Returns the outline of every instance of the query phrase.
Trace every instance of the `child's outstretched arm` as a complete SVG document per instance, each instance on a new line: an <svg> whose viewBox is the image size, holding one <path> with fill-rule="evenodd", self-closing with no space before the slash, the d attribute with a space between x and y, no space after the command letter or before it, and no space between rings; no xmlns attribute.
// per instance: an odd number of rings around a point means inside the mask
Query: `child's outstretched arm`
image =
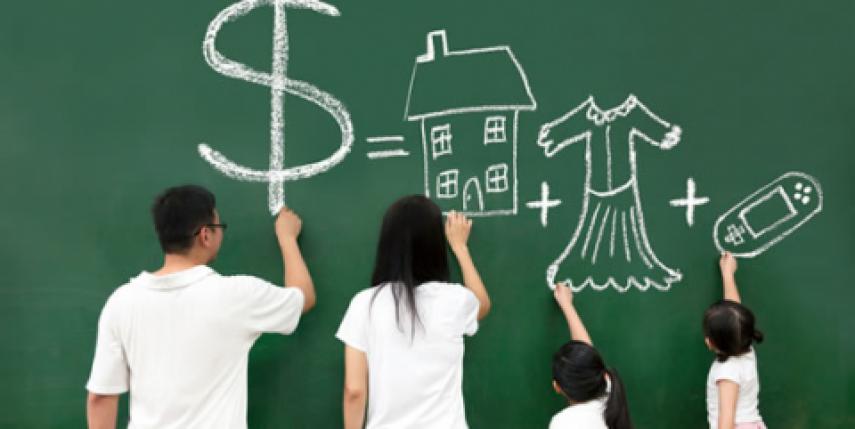
<svg viewBox="0 0 855 429"><path fill-rule="evenodd" d="M737 269L737 262L734 256L729 252L723 252L719 262L723 285L724 299L736 302L741 303L740 297L735 280L735 273Z"/></svg>
<svg viewBox="0 0 855 429"><path fill-rule="evenodd" d="M572 291L565 283L558 283L554 289L554 296L566 319L573 340L580 341L592 345L592 341L584 325L573 304L573 296Z"/></svg>
<svg viewBox="0 0 855 429"><path fill-rule="evenodd" d="M469 252L467 243L472 225L472 221L468 219L462 214L452 211L448 215L445 226L446 238L461 268L463 278L464 286L472 291L477 298L480 304L477 319L481 320L489 313L491 306L491 301L484 285Z"/></svg>

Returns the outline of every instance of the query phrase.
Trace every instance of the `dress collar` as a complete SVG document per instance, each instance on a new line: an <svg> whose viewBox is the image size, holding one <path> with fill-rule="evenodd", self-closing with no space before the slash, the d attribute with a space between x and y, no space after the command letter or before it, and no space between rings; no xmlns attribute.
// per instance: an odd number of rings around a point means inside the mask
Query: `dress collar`
<svg viewBox="0 0 855 429"><path fill-rule="evenodd" d="M586 117L597 125L599 126L613 121L619 117L626 117L639 103L635 95L630 94L622 104L607 110L604 110L597 105L592 95L587 99L588 108L586 112Z"/></svg>

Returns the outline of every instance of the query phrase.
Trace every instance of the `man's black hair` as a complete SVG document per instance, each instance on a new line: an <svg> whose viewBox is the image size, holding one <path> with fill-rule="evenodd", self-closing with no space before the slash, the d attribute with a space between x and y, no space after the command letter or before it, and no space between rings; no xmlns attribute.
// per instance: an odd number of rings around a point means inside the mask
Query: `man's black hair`
<svg viewBox="0 0 855 429"><path fill-rule="evenodd" d="M166 253L186 253L192 246L195 235L206 224L213 223L215 216L216 200L214 195L205 188L195 185L186 185L168 188L155 198L151 210L155 228L162 250Z"/></svg>

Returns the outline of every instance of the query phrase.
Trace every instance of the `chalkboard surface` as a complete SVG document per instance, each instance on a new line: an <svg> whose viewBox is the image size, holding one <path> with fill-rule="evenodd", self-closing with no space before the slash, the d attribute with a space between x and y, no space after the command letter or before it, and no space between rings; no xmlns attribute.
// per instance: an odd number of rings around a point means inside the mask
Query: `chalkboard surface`
<svg viewBox="0 0 855 429"><path fill-rule="evenodd" d="M284 202L306 221L301 243L318 289L319 303L292 337L263 336L250 354L249 427L331 428L339 426L343 351L333 334L351 297L368 284L381 214L400 195L426 192L445 209L465 210L476 218L470 247L495 304L478 335L467 341L464 384L468 420L472 428L543 428L563 403L550 389L550 355L569 335L546 285L548 279L574 281L579 308L599 349L624 377L634 418L639 428L705 427L704 383L711 357L699 333L702 310L720 295L715 260L720 248L743 253L738 278L745 303L753 309L768 340L758 347L762 415L773 428L855 428L855 311L853 148L855 5L849 1L706 2L662 1L357 1L331 4L263 1L153 1L140 3L93 0L82 2L12 2L0 14L0 254L4 275L0 285L0 427L82 427L85 423L84 396L100 308L113 289L143 269L157 269L161 257L147 211L153 197L166 186L195 182L214 190L229 231L215 268L223 274L247 273L277 281L282 273L269 211Z"/></svg>

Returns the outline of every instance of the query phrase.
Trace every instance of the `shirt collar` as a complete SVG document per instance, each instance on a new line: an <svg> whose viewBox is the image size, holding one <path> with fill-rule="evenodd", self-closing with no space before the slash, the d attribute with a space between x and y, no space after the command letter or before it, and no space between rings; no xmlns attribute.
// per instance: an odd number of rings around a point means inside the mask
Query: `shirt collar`
<svg viewBox="0 0 855 429"><path fill-rule="evenodd" d="M155 275L146 271L141 272L139 276L134 281L141 282L143 285L154 289L167 290L185 287L197 282L210 275L215 274L215 271L209 267L204 265L200 265L167 275Z"/></svg>

